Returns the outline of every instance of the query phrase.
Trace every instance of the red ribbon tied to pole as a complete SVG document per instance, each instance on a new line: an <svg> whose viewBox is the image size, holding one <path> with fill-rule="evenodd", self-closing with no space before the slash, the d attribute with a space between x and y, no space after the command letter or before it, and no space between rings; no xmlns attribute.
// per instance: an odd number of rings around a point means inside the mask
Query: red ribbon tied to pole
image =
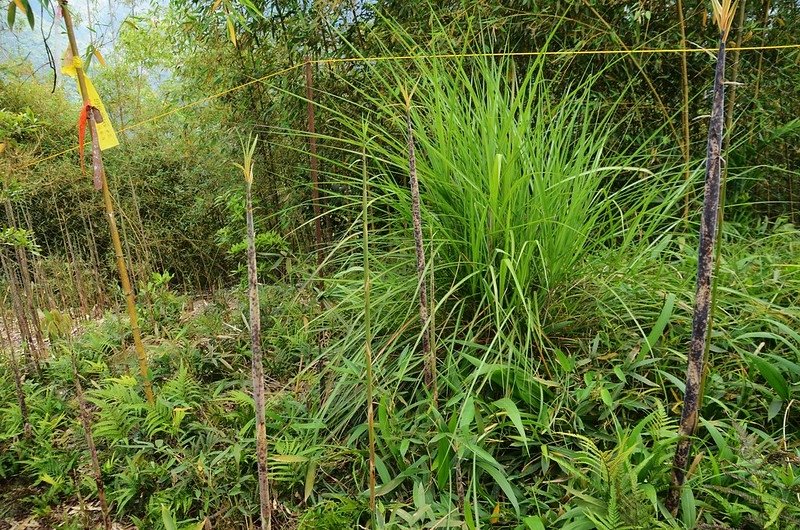
<svg viewBox="0 0 800 530"><path fill-rule="evenodd" d="M91 103L85 103L81 109L78 121L79 147L79 157L81 166L81 170L85 173L84 158L84 143L86 126L88 119L88 113L91 107Z"/></svg>
<svg viewBox="0 0 800 530"><path fill-rule="evenodd" d="M100 155L100 146L96 124L103 121L99 110L91 105L90 103L86 103L81 110L78 122L79 144L79 155L82 173L85 174L84 159L84 150L86 127L88 120L93 120L92 126L90 130L92 145L92 154L93 178L94 188L98 191L102 189L102 176L103 170Z"/></svg>

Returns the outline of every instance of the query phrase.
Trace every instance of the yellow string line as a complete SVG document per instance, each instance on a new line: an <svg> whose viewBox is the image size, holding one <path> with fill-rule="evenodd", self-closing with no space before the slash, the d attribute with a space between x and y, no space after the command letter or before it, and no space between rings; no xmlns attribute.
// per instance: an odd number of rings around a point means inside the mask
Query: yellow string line
<svg viewBox="0 0 800 530"><path fill-rule="evenodd" d="M459 53L422 55L410 55L332 58L311 60L311 64L325 64L371 62L383 62L422 59L450 59L461 58L506 57L561 56L641 54L707 53L715 53L717 48L687 48L657 49L639 48L637 49L591 50L571 50L511 52ZM143 125L163 118L208 101L218 98L246 87L292 71L302 67L305 63L297 64L252 80L167 111L120 129L120 133L137 128ZM748 51L771 50L800 49L800 44L789 44L787 45L775 45L740 47L729 47L726 51ZM34 161L19 168L24 169L77 150L78 146L73 147Z"/></svg>
<svg viewBox="0 0 800 530"><path fill-rule="evenodd" d="M325 64L349 62L376 62L396 60L425 59L438 59L496 57L554 56L605 55L638 54L714 53L718 52L717 48L673 48L661 49L638 48L634 49L588 50L566 50L544 51L516 52L455 53L447 54L417 55L381 56L365 57L335 58L313 60L311 64ZM787 45L775 45L740 47L726 47L726 51L747 51L793 49L800 49L800 44L789 44Z"/></svg>

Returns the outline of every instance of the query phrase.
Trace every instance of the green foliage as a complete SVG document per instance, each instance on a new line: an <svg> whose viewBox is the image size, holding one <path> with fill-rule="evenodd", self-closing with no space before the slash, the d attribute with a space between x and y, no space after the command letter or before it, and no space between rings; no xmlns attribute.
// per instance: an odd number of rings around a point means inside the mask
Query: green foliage
<svg viewBox="0 0 800 530"><path fill-rule="evenodd" d="M14 248L20 248L25 249L35 254L39 254L40 250L33 237L33 234L29 230L18 228L9 227L0 230L0 245L5 245Z"/></svg>
<svg viewBox="0 0 800 530"><path fill-rule="evenodd" d="M566 300L577 298L589 303L580 293L588 276L596 274L596 266L607 267L613 255L634 255L651 243L674 221L668 216L683 193L669 172L655 174L639 165L650 144L620 145L619 137L626 124L614 123L615 103L594 101L594 75L563 93L553 93L551 80L545 77L543 61L533 62L520 80L506 81L507 64L482 59L472 62L418 60L410 75L385 76L376 70L377 84L360 92L372 108L381 109L374 126L370 152L378 197L375 202L389 231L399 232L410 223L410 204L400 176L407 164L403 136L397 126L399 114L391 95L376 97L372 94L392 94L393 87L416 85L413 116L418 144L417 170L424 192L425 223L436 258L436 281L451 287L460 300L475 305L473 313L491 313L493 332L505 333L540 348L564 326L559 317ZM630 274L638 263L614 262L621 274ZM354 134L358 124L343 116L341 128ZM343 197L344 204L353 204L354 197ZM356 185L344 180L339 186Z"/></svg>
<svg viewBox="0 0 800 530"><path fill-rule="evenodd" d="M10 112L4 109L0 109L0 141L7 142L18 142L32 138L34 135L42 126L38 118L35 116L30 108L26 108L20 112Z"/></svg>
<svg viewBox="0 0 800 530"><path fill-rule="evenodd" d="M215 244L229 257L236 268L230 271L234 277L239 278L241 284L246 284L247 272L247 241L245 217L245 199L242 189L233 189L215 197L215 204L223 210L227 219L227 223L214 234ZM256 222L256 231L255 244L259 277L270 280L280 279L282 269L289 252L288 242L277 231L269 229L266 225L264 216L253 217ZM254 210L259 209L256 203Z"/></svg>
<svg viewBox="0 0 800 530"><path fill-rule="evenodd" d="M405 283L385 269L394 257L381 246L372 247L375 341L378 519L388 528L486 526L492 520L511 528L670 528L707 525L793 528L800 517L794 500L799 489L795 414L745 352L771 365L794 394L800 382L797 336L799 279L790 261L800 238L795 228L772 224L756 232L731 223L721 269L723 289L700 437L702 455L690 479L693 495L686 498L682 520L667 518L658 501L669 480L669 463L674 442L675 416L666 410L666 392L679 391L683 338L689 325L688 286L693 265L675 239L647 257L637 278L608 278L608 283L645 329L643 333L607 305L593 340L559 340L550 376L505 362L513 342L498 338L486 344L467 318L436 316L440 369L440 407L431 411L427 392L418 386L420 365L412 349L417 334L390 328L396 317L389 305L398 295L386 282ZM208 515L214 527L237 526L257 512L252 399L248 391L248 336L242 324L242 295L224 295L173 311L167 273L151 279L149 305L154 303L161 331L150 328L145 341L164 353L156 374L157 403L151 408L140 394L132 357L125 354L126 321L110 316L101 324L90 325L69 347L77 354L94 418L93 430L114 516L143 528L195 527ZM306 292L272 285L262 290L266 373L282 382L269 385L267 415L273 483L282 511L301 528L343 528L365 522L367 465L362 350L346 350L359 340L361 320L346 318L345 305L320 317L351 327L324 350L325 368L318 370L315 307ZM26 440L9 370L0 375L0 474L35 487L36 495L23 494L20 505L44 514L73 496L78 487L85 498L95 495L93 481L81 478L87 462L66 349L57 349L41 377L24 382L34 435ZM677 293L669 323L663 325L664 297L645 288ZM328 289L333 294L347 289L346 274ZM408 317L414 322L414 301L405 299ZM464 509L459 509L459 475L464 491Z"/></svg>

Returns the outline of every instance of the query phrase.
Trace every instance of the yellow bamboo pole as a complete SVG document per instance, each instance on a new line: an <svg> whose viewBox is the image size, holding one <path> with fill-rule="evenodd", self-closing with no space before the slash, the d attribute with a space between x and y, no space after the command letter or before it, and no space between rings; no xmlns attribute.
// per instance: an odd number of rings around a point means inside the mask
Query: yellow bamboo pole
<svg viewBox="0 0 800 530"><path fill-rule="evenodd" d="M135 302L135 296L131 287L127 268L115 216L113 203L102 161L102 157L99 147L94 114L91 110L87 113L92 144L92 156L95 175L99 174L101 179L103 199L108 220L119 275L123 292L126 298L126 304L128 313L144 391L147 399L150 404L154 403L154 395L151 384L147 358L143 346L138 320ZM72 57L80 57L74 33L71 15L68 9L67 0L59 0L63 15ZM84 72L80 64L76 64L76 73L84 105L90 105Z"/></svg>

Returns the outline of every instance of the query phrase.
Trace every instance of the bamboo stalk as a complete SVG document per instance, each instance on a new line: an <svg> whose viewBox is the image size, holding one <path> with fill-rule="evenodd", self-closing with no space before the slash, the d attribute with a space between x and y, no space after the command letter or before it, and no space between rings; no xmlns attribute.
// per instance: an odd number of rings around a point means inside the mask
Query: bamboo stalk
<svg viewBox="0 0 800 530"><path fill-rule="evenodd" d="M681 491L684 485L691 446L691 438L696 429L700 404L702 400L702 383L705 366L705 355L709 328L712 318L712 274L718 230L721 177L721 153L723 137L724 105L724 89L726 42L735 8L735 1L724 0L722 5L713 0L715 18L720 30L720 41L715 71L712 110L709 124L703 209L698 254L698 263L692 332L686 377L683 407L679 428L679 438L674 457L671 486L666 502L666 507L674 516L677 512Z"/></svg>
<svg viewBox="0 0 800 530"><path fill-rule="evenodd" d="M759 49L757 65L755 85L753 99L755 102L759 95L763 69L763 57L764 51ZM767 25L769 21L770 0L764 0L763 13L761 22L762 32L760 46L764 46L766 42L766 37Z"/></svg>
<svg viewBox="0 0 800 530"><path fill-rule="evenodd" d="M28 355L28 363L32 364L37 374L41 374L40 360L33 344L33 340L28 322L26 313L21 301L20 290L16 273L9 263L9 260L4 249L0 249L0 259L4 271L7 278L11 296L12 305L20 332L23 343L23 349Z"/></svg>
<svg viewBox="0 0 800 530"><path fill-rule="evenodd" d="M312 182L312 199L315 228L315 241L317 260L317 267L321 268L323 261L321 211L319 195L318 163L316 139L315 124L315 109L313 99L313 76L312 65L309 57L305 57L305 64L306 95L307 103L307 124L309 136L310 164L310 174Z"/></svg>
<svg viewBox="0 0 800 530"><path fill-rule="evenodd" d="M367 408L367 419L369 446L369 490L370 494L369 503L371 513L374 518L376 506L376 466L374 412L374 397L372 361L372 338L370 304L369 238L368 209L368 174L366 154L366 147L367 137L365 124L365 132L362 147L362 179L363 183L362 198L363 258L364 286L365 336L365 353Z"/></svg>
<svg viewBox="0 0 800 530"><path fill-rule="evenodd" d="M59 223L64 227L63 231L66 242L68 255L69 255L77 292L81 309L81 317L83 318L89 315L89 311L86 290L79 265L79 258L72 241L69 230L66 227L66 220ZM62 217L59 209L56 206L56 214L61 222Z"/></svg>
<svg viewBox="0 0 800 530"><path fill-rule="evenodd" d="M35 300L39 307L49 307L51 310L56 308L55 300L47 282L44 277L41 264L41 259L32 259L32 266L33 282L36 287ZM27 229L30 233L34 233L32 221L27 208L23 211Z"/></svg>
<svg viewBox="0 0 800 530"><path fill-rule="evenodd" d="M25 304L24 309L28 312L32 335L36 342L36 348L39 358L44 358L47 353L47 347L42 333L34 298L26 248L22 246L17 246L15 248L24 296ZM10 226L18 228L20 226L9 198L5 203L6 212Z"/></svg>
<svg viewBox="0 0 800 530"><path fill-rule="evenodd" d="M687 51L681 52L682 100L682 131L683 135L682 152L684 160L684 179L687 184L691 177L690 142L690 123L688 69L688 62ZM686 29L683 2L682 0L677 0L677 12L681 37L680 44L681 49L685 51L687 42L686 35ZM691 198L691 193L688 189L684 198L684 222L688 222Z"/></svg>
<svg viewBox="0 0 800 530"><path fill-rule="evenodd" d="M636 67L648 86L656 102L656 103L672 133L675 138L681 138L674 126L672 118L667 108L662 99L659 91L655 86L650 78L647 74L642 64L635 54L630 53L630 49L621 38L615 29L597 10L589 0L583 0L584 4L593 14L606 28L613 39L617 42L618 46L628 53L628 57Z"/></svg>
<svg viewBox="0 0 800 530"><path fill-rule="evenodd" d="M422 331L421 341L424 361L424 381L427 387L431 389L433 398L433 406L436 407L437 397L436 374L436 360L432 354L428 318L428 299L427 284L425 276L425 254L422 236L419 183L417 175L413 125L411 117L411 93L405 93L406 111L407 139L409 167L409 181L412 204L413 234L414 234L419 296L419 312Z"/></svg>
<svg viewBox="0 0 800 530"><path fill-rule="evenodd" d="M80 206L82 222L86 236L85 246L88 251L89 257L89 262L95 284L95 290L96 294L93 303L93 311L96 316L102 315L105 304L103 285L100 274L100 268L94 235L94 228L89 217L85 211L82 203Z"/></svg>
<svg viewBox="0 0 800 530"><path fill-rule="evenodd" d="M455 452L455 478L459 512L463 514L465 513L464 511L466 503L466 499L462 466L461 459L458 454L457 449Z"/></svg>
<svg viewBox="0 0 800 530"><path fill-rule="evenodd" d="M112 530L109 506L106 499L104 483L103 479L97 451L92 432L92 426L91 413L88 408L80 381L78 365L74 349L70 348L76 395L78 401L81 421L84 431L86 443L89 450L94 478L97 489L103 519L103 523L105 530Z"/></svg>
<svg viewBox="0 0 800 530"><path fill-rule="evenodd" d="M6 341L9 352L9 358L13 374L18 403L23 423L23 430L25 438L30 438L32 432L26 400L22 383L22 374L14 350L14 344L11 337L9 324L6 317L5 306L4 302L0 308L2 315L2 319L6 337ZM5 301L8 295L7 291Z"/></svg>
<svg viewBox="0 0 800 530"><path fill-rule="evenodd" d="M730 81L732 85L728 96L726 100L724 134L722 152L728 153L734 126L733 115L736 97L736 84L739 68L740 48L742 43L746 0L741 0L738 13L737 28L736 49L733 54ZM715 262L712 282L711 315L715 313L717 298L717 289L721 256L722 229L724 220L724 210L726 202L726 195L728 167L726 163L721 174L720 192L719 197L720 205L718 210L717 243L715 247ZM708 359L710 342L714 322L710 320L708 328L704 359ZM701 393L705 386L705 373L701 385Z"/></svg>
<svg viewBox="0 0 800 530"><path fill-rule="evenodd" d="M733 52L730 79L727 80L731 85L728 97L726 101L725 120L725 131L723 148L723 152L727 152L730 145L734 127L733 114L737 92L737 82L740 65L740 60L742 41L743 40L745 15L747 0L741 0L738 11L737 21L736 22L737 26L735 50ZM721 200L725 200L724 191L728 173L726 164L723 171L722 178L722 189Z"/></svg>
<svg viewBox="0 0 800 530"><path fill-rule="evenodd" d="M126 306L130 321L143 387L148 403L153 404L155 399L150 378L148 363L141 337L141 332L139 327L134 294L131 287L127 268L115 217L115 213L106 175L103 167L102 156L99 148L94 113L91 111L87 113L92 146L93 169L95 174L100 176L105 209L109 225L119 275L123 291L126 298ZM79 55L74 33L71 15L67 6L67 0L59 0L67 32L68 39L71 51L75 58ZM76 71L84 105L91 105L82 68L77 64Z"/></svg>
<svg viewBox="0 0 800 530"><path fill-rule="evenodd" d="M14 252L16 259L16 268L9 263L9 268L15 275L8 279L14 283L15 294L19 301L25 326L30 348L37 360L43 358L46 352L46 348L38 319L38 314L34 305L33 293L25 248L19 245L14 245ZM8 224L13 228L20 228L12 205L10 194L7 194L4 206ZM10 177L7 176L5 183L6 189L10 190ZM19 269L19 276L15 273Z"/></svg>
<svg viewBox="0 0 800 530"><path fill-rule="evenodd" d="M252 198L253 162L252 157L258 137L245 148L244 163L241 167L244 173L246 184L246 214L248 245L247 249L248 263L248 284L250 325L252 356L252 379L256 424L256 444L259 487L261 526L262 530L271 530L272 508L268 478L267 447L265 416L265 392L263 362L263 357L260 341L260 310L258 285Z"/></svg>

